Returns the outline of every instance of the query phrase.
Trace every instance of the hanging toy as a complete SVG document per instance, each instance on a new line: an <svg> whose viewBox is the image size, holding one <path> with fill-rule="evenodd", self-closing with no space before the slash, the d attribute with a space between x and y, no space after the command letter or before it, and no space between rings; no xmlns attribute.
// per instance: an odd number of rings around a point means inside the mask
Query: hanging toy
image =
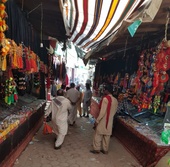
<svg viewBox="0 0 170 167"><path fill-rule="evenodd" d="M154 99L153 104L154 113L156 113L160 105L160 96L156 95Z"/></svg>
<svg viewBox="0 0 170 167"><path fill-rule="evenodd" d="M16 90L16 86L15 82L11 76L7 81L6 79L5 92L5 103L7 103L9 105L14 104L12 103L17 102L18 98L13 94L17 94Z"/></svg>
<svg viewBox="0 0 170 167"><path fill-rule="evenodd" d="M14 90L14 101L17 102L18 100L18 94L16 88Z"/></svg>

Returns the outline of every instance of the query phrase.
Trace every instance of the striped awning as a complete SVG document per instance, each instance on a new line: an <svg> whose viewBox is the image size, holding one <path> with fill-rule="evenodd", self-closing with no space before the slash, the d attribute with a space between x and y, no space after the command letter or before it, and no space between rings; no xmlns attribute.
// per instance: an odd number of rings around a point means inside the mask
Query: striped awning
<svg viewBox="0 0 170 167"><path fill-rule="evenodd" d="M122 24L122 22L131 19L132 21L132 17L136 16L143 10L147 7L152 0L63 0L61 4L62 4L63 15L65 26L69 40L73 42L77 46L82 49L86 52L88 52L96 48L104 42L105 42L115 35L119 30Z"/></svg>

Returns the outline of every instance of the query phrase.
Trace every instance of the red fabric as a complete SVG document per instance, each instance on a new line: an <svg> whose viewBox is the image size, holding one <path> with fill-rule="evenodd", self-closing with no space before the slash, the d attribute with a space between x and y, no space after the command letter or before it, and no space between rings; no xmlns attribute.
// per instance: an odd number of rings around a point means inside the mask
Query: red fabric
<svg viewBox="0 0 170 167"><path fill-rule="evenodd" d="M48 122L44 122L43 134L46 135L47 134L51 134L52 132L52 127L51 126L46 123Z"/></svg>
<svg viewBox="0 0 170 167"><path fill-rule="evenodd" d="M78 39L79 35L81 35L84 31L86 27L88 20L88 1L83 1L83 8L84 20L80 31L76 36L73 41L74 42Z"/></svg>
<svg viewBox="0 0 170 167"><path fill-rule="evenodd" d="M18 99L18 95L16 94L14 94L14 100L17 101Z"/></svg>
<svg viewBox="0 0 170 167"><path fill-rule="evenodd" d="M48 76L47 81L47 85L46 85L49 90L50 86L50 78Z"/></svg>
<svg viewBox="0 0 170 167"><path fill-rule="evenodd" d="M69 79L67 73L65 79L65 84L66 86L69 85Z"/></svg>
<svg viewBox="0 0 170 167"><path fill-rule="evenodd" d="M111 98L108 94L107 96L104 96L100 102L99 105L99 109L101 109L101 105L102 105L103 98L107 98L108 102L107 110L106 123L106 127L107 129L109 117L110 115L111 104L112 100L111 102Z"/></svg>
<svg viewBox="0 0 170 167"><path fill-rule="evenodd" d="M56 49L56 40L50 40L50 44L54 50L55 47Z"/></svg>
<svg viewBox="0 0 170 167"><path fill-rule="evenodd" d="M168 101L169 94L167 93L166 92L163 102L165 103L169 102Z"/></svg>

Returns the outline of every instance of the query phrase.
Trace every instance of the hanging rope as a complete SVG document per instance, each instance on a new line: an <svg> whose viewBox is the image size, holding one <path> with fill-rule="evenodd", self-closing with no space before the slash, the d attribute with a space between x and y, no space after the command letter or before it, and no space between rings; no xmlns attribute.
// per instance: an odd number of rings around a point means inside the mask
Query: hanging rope
<svg viewBox="0 0 170 167"><path fill-rule="evenodd" d="M43 8L42 1L41 3L30 11L29 10L28 15L40 7L41 7L41 14L40 27L40 47L43 47L42 41L43 31ZM25 0L23 0L23 1L24 1Z"/></svg>
<svg viewBox="0 0 170 167"><path fill-rule="evenodd" d="M41 6L42 6L42 3L40 4L33 9L29 12L28 11L28 15L34 11Z"/></svg>
<svg viewBox="0 0 170 167"><path fill-rule="evenodd" d="M168 11L166 20L165 29L165 35L164 40L167 41L167 34L169 21L170 17L169 19L169 11Z"/></svg>
<svg viewBox="0 0 170 167"><path fill-rule="evenodd" d="M43 31L43 6L41 2L41 32L40 37L41 43L42 45L42 41Z"/></svg>
<svg viewBox="0 0 170 167"><path fill-rule="evenodd" d="M22 12L23 10L24 4L24 0L22 0Z"/></svg>
<svg viewBox="0 0 170 167"><path fill-rule="evenodd" d="M127 36L125 44L124 52L123 59L125 57L126 53L127 46L128 40L128 36Z"/></svg>

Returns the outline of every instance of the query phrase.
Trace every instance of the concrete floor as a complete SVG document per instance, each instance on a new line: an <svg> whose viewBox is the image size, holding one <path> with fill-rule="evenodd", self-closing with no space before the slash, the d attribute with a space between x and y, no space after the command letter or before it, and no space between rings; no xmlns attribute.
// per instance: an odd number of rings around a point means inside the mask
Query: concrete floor
<svg viewBox="0 0 170 167"><path fill-rule="evenodd" d="M68 135L66 137L61 149L59 150L54 150L54 134L44 135L43 136L42 131L43 125L40 129L29 144L27 148L23 152L20 156L15 162L14 167L142 167L130 153L122 145L115 137L111 138L109 154L107 155L102 154L102 153L95 155L89 152L90 149L92 149L92 142L93 134L94 130L93 130L88 118L77 118L77 122L73 127L69 127ZM170 154L167 154L158 164L156 167L169 167L167 162L170 158Z"/></svg>

